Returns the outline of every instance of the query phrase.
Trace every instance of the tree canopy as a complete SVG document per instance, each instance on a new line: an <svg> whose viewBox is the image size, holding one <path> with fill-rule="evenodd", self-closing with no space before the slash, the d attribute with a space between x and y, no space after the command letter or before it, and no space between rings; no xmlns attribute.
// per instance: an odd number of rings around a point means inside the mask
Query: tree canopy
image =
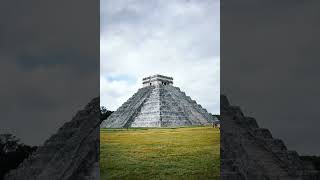
<svg viewBox="0 0 320 180"><path fill-rule="evenodd" d="M2 179L6 173L7 173L11 170L17 168L20 163L26 158L34 151L35 151L37 147L35 146L29 146L22 143L20 141L17 137L11 134L0 134L0 179Z"/></svg>

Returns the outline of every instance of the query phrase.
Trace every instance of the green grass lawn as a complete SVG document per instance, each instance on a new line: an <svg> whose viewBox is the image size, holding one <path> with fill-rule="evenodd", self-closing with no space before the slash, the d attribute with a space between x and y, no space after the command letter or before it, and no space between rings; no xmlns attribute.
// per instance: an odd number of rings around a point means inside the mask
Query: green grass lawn
<svg viewBox="0 0 320 180"><path fill-rule="evenodd" d="M219 129L208 127L190 127L186 128L155 128L145 129L141 128L137 129L100 129L100 176L102 180L107 179L138 179L136 180L146 179L219 179L220 171L220 133Z"/></svg>

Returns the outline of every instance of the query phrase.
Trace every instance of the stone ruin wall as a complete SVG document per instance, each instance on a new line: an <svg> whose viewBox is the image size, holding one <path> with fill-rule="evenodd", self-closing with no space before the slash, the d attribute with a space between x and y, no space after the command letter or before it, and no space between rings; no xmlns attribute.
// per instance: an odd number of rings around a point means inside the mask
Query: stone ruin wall
<svg viewBox="0 0 320 180"><path fill-rule="evenodd" d="M313 166L309 163L301 161L297 152L288 150L282 140L273 138L269 130L259 127L255 119L244 115L239 107L230 105L227 98L225 96L221 96L221 117L220 121L221 125L221 179L224 180L316 180L320 179L319 172L315 170Z"/></svg>

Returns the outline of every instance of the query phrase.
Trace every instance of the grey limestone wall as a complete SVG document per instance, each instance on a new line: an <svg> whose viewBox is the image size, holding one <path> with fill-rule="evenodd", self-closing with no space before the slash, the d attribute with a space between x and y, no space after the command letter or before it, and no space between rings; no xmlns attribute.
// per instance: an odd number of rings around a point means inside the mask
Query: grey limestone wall
<svg viewBox="0 0 320 180"><path fill-rule="evenodd" d="M196 125L206 125L211 124L216 120L208 112L194 101L178 88L170 85L158 85L154 86L149 86L142 88L135 94L105 121L101 125L102 128L111 128L134 127L172 127Z"/></svg>

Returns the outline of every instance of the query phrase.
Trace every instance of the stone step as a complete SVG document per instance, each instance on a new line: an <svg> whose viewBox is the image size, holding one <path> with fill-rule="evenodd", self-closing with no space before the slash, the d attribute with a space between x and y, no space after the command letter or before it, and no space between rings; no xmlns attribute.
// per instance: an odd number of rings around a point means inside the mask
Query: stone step
<svg viewBox="0 0 320 180"><path fill-rule="evenodd" d="M169 122L164 125L167 125L173 122L180 125L184 123L187 124L207 124L213 122L213 117L203 108L194 101L187 97L185 93L180 91L180 89L172 86L159 86L149 90L149 96L142 101L140 101L143 96L141 96L141 92L136 93L131 99L116 111L119 111L114 113L105 121L109 121L109 124L114 124L123 125L124 122L131 121L135 126L143 124L148 117L151 122L155 121L159 121L160 117ZM158 126L158 124L151 123L147 125L149 128L152 124ZM175 122L179 120L182 123ZM139 121L144 122L139 124ZM162 113L158 113L159 110Z"/></svg>
<svg viewBox="0 0 320 180"><path fill-rule="evenodd" d="M253 129L259 128L258 127L258 125L255 119L251 117L245 117L244 121L246 122L247 126Z"/></svg>

